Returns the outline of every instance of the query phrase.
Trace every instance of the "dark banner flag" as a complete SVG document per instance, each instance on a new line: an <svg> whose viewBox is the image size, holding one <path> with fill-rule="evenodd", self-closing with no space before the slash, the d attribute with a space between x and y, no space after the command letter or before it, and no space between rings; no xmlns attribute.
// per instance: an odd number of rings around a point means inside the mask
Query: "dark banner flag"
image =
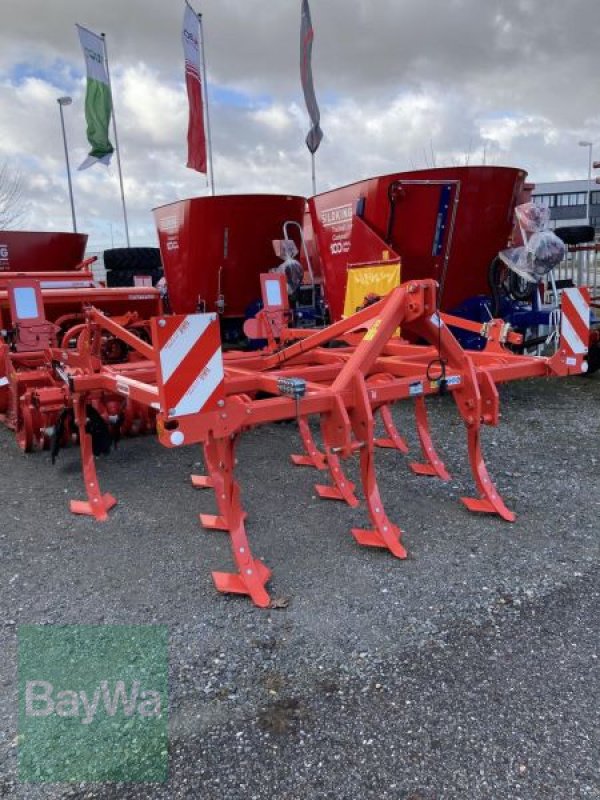
<svg viewBox="0 0 600 800"><path fill-rule="evenodd" d="M312 47L314 36L308 0L302 0L300 61L301 79L304 96L312 126L306 138L306 143L309 150L313 155L317 150L323 137L323 133L320 127L320 113L315 94L312 72Z"/></svg>
<svg viewBox="0 0 600 800"><path fill-rule="evenodd" d="M199 21L193 9L186 2L184 18L182 38L185 57L185 70L186 82L189 105L188 142L188 154L187 167L194 169L202 173L207 173L207 153L204 120L203 94L201 77Z"/></svg>

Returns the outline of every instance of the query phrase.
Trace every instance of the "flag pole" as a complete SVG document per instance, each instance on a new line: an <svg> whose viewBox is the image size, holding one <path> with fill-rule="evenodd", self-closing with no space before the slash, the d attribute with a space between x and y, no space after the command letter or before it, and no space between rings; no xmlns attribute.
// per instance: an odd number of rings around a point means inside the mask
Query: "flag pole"
<svg viewBox="0 0 600 800"><path fill-rule="evenodd" d="M320 127L320 113L318 104L315 94L311 64L314 35L308 0L302 0L301 13L300 40L300 77L305 101L311 124L311 127L306 138L306 145L311 154L312 182L313 197L317 193L316 186L316 152L323 137L323 133Z"/></svg>
<svg viewBox="0 0 600 800"><path fill-rule="evenodd" d="M213 164L212 149L212 142L210 121L207 78L203 28L202 17L202 13L197 14L199 26L202 66L202 78L204 89L204 101L205 111L209 167L210 173L211 195L215 196L215 188Z"/></svg>
<svg viewBox="0 0 600 800"><path fill-rule="evenodd" d="M101 34L103 44L106 67L109 89L111 100L113 128L115 143L115 147L118 170L123 213L125 231L127 247L130 247L130 242L128 222L123 180L118 139L115 110L111 82L105 32Z"/></svg>

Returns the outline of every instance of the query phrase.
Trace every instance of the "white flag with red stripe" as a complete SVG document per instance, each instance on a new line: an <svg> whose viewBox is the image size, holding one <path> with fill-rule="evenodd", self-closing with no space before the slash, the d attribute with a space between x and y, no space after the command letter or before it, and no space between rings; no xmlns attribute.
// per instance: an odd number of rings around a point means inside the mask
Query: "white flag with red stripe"
<svg viewBox="0 0 600 800"><path fill-rule="evenodd" d="M186 1L184 16L182 38L185 60L185 72L189 109L188 132L187 136L188 146L188 152L187 167L194 169L202 173L207 173L207 151L204 118L203 90L201 77L200 24L198 17L190 5Z"/></svg>
<svg viewBox="0 0 600 800"><path fill-rule="evenodd" d="M225 396L223 363L219 322L216 314L195 314L191 315L176 315L153 321L154 345L157 351L158 385L161 411L170 419L214 411Z"/></svg>

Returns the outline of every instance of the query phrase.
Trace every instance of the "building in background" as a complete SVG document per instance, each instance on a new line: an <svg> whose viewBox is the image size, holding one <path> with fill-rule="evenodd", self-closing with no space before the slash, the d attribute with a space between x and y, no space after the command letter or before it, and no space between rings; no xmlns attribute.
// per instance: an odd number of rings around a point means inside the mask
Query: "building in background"
<svg viewBox="0 0 600 800"><path fill-rule="evenodd" d="M600 234L600 187L585 180L578 180L545 183L536 183L532 198L535 203L546 206L550 209L551 228L567 226L588 225L587 213L586 192L590 191L590 223L596 230L596 235Z"/></svg>

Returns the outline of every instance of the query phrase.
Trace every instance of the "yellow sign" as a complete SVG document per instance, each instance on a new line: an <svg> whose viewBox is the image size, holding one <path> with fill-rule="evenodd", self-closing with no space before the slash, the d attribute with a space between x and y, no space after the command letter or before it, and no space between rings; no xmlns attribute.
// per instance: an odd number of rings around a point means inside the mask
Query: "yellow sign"
<svg viewBox="0 0 600 800"><path fill-rule="evenodd" d="M400 263L396 262L383 265L367 266L348 269L344 311L344 318L352 315L359 308L363 306L367 296L373 294L382 298L400 285Z"/></svg>

